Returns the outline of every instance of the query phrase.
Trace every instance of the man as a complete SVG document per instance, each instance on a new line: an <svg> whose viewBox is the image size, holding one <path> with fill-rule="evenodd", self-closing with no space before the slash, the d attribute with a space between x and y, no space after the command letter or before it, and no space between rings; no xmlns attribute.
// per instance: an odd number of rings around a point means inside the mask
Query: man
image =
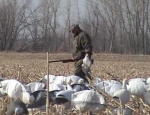
<svg viewBox="0 0 150 115"><path fill-rule="evenodd" d="M87 75L83 72L82 68L83 60L85 56L87 56L91 59L92 52L92 48L91 39L89 35L85 32L80 29L79 25L75 24L74 23L71 27L71 28L70 32L71 31L73 35L73 59L75 62L75 70L74 74L82 78L87 82L88 82L87 77L86 79Z"/></svg>

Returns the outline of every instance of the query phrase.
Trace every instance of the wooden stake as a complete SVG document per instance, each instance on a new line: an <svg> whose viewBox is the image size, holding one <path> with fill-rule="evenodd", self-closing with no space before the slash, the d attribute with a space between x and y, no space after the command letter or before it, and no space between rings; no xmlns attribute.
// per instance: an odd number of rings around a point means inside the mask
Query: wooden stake
<svg viewBox="0 0 150 115"><path fill-rule="evenodd" d="M47 94L46 107L46 115L49 115L49 53L47 51L47 87L46 85L47 89Z"/></svg>

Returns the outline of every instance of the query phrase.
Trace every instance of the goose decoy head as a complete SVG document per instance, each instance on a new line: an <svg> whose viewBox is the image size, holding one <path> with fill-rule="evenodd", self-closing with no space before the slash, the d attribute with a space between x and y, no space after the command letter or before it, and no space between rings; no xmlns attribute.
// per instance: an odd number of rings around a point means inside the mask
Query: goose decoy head
<svg viewBox="0 0 150 115"><path fill-rule="evenodd" d="M70 86L73 82L71 78L66 78L67 85L68 83Z"/></svg>
<svg viewBox="0 0 150 115"><path fill-rule="evenodd" d="M84 79L79 79L78 84L85 84L85 83Z"/></svg>
<svg viewBox="0 0 150 115"><path fill-rule="evenodd" d="M150 84L150 77L146 78L145 82L148 84Z"/></svg>
<svg viewBox="0 0 150 115"><path fill-rule="evenodd" d="M19 115L23 114L24 111L23 108L22 108L18 106L18 107L15 108L15 115Z"/></svg>

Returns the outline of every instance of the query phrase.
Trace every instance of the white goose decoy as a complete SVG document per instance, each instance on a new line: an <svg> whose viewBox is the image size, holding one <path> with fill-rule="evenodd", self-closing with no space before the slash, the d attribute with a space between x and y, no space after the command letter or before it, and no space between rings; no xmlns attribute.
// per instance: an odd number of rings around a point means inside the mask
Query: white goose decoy
<svg viewBox="0 0 150 115"><path fill-rule="evenodd" d="M118 99L119 99L121 106L121 114L123 114L123 109L125 108L125 104L127 104L129 102L130 98L130 92L128 91L126 86L128 81L127 81L126 77L124 80L123 78L123 82L122 89L119 90L114 93L113 98Z"/></svg>
<svg viewBox="0 0 150 115"><path fill-rule="evenodd" d="M62 90L60 91L66 90L66 85L63 85L52 83L50 84L49 85L49 91ZM47 89L46 88L46 90L47 90Z"/></svg>
<svg viewBox="0 0 150 115"><path fill-rule="evenodd" d="M33 92L32 95L34 96L35 100L32 104L28 104L28 108L38 108L43 106L46 105L47 91L45 90L38 90L40 91ZM60 90L53 90L55 91L50 91L49 94L49 102L54 104L55 102L56 95L59 91L60 93Z"/></svg>
<svg viewBox="0 0 150 115"><path fill-rule="evenodd" d="M51 83L62 85L66 85L67 83L67 77L65 76L56 76L55 78Z"/></svg>
<svg viewBox="0 0 150 115"><path fill-rule="evenodd" d="M147 83L150 84L150 77L147 77L146 80Z"/></svg>
<svg viewBox="0 0 150 115"><path fill-rule="evenodd" d="M147 90L144 95L143 100L149 107L150 105L150 78L149 76L146 80L146 81L148 85L147 86Z"/></svg>
<svg viewBox="0 0 150 115"><path fill-rule="evenodd" d="M150 89L150 77L148 77L144 80L146 80L146 91L149 91Z"/></svg>
<svg viewBox="0 0 150 115"><path fill-rule="evenodd" d="M122 85L118 84L112 84L105 86L104 89L105 92L112 97L113 97L115 92L122 89Z"/></svg>
<svg viewBox="0 0 150 115"><path fill-rule="evenodd" d="M46 84L47 83L47 79L49 76L49 83L53 82L56 76L54 75L48 74L50 75L46 75L39 81L42 83Z"/></svg>
<svg viewBox="0 0 150 115"><path fill-rule="evenodd" d="M36 82L32 82L26 85L25 86L25 87L28 91L32 93L36 91L45 89L46 87L47 86L43 83Z"/></svg>
<svg viewBox="0 0 150 115"><path fill-rule="evenodd" d="M150 97L149 91L150 81L150 77L146 78L147 79L143 78L134 78L129 80L129 85L127 85L127 88L128 90L131 94L134 100L135 99L137 100L135 101L136 103L133 104L135 105L137 103L138 107L143 106L139 103L142 103L145 107L146 105L145 106L144 102L148 104L149 102L149 95Z"/></svg>
<svg viewBox="0 0 150 115"><path fill-rule="evenodd" d="M60 102L61 100L59 99L64 99L69 101L64 101L66 104L66 102L70 102L73 107L81 113L84 113L90 111L96 113L100 112L100 111L104 110L107 105L107 104L103 96L97 92L93 90L85 90L77 92L75 92L71 90L65 90L67 91L58 92L56 96L57 103L58 101ZM60 100L57 100L58 99Z"/></svg>
<svg viewBox="0 0 150 115"><path fill-rule="evenodd" d="M55 102L58 104L63 104L67 102L71 102L71 96L74 92L71 86L72 81L71 78L68 78L67 81L66 89L68 90L58 92L56 95Z"/></svg>
<svg viewBox="0 0 150 115"><path fill-rule="evenodd" d="M49 84L53 84L66 85L67 83L67 77L65 76L59 76L49 75ZM40 82L46 84L47 82L46 83L47 79L47 75L45 75L44 78L41 79Z"/></svg>
<svg viewBox="0 0 150 115"><path fill-rule="evenodd" d="M103 110L104 110L104 109L107 105L107 104L103 96L97 92L93 90L82 90L84 91L80 91L72 94L71 102L74 107L82 113L90 111L94 113L97 113Z"/></svg>
<svg viewBox="0 0 150 115"><path fill-rule="evenodd" d="M91 58L90 60L88 55L86 55L83 60L84 67L85 65L87 68L91 68L92 64Z"/></svg>
<svg viewBox="0 0 150 115"><path fill-rule="evenodd" d="M143 99L144 102L149 106L150 106L150 90L146 91L148 92L145 92Z"/></svg>
<svg viewBox="0 0 150 115"><path fill-rule="evenodd" d="M82 79L81 77L75 75L74 75L67 76L67 79L71 79L72 80L71 84L75 84L79 83L79 80ZM83 80L84 80L85 79L83 79Z"/></svg>
<svg viewBox="0 0 150 115"><path fill-rule="evenodd" d="M131 94L132 95L136 96L137 97L143 98L143 96L147 90L147 85L148 87L146 80L147 79L141 78L132 78L134 79L130 79L128 82L127 88L128 90Z"/></svg>
<svg viewBox="0 0 150 115"><path fill-rule="evenodd" d="M91 67L92 65L92 61L90 60L88 55L86 55L83 60L82 68L83 72L87 74L89 72L90 72Z"/></svg>
<svg viewBox="0 0 150 115"><path fill-rule="evenodd" d="M104 80L103 82L106 84L113 85L113 84L117 84L122 85L122 83L116 80L112 79L108 80Z"/></svg>
<svg viewBox="0 0 150 115"><path fill-rule="evenodd" d="M81 77L74 75L70 75L66 77L67 76L61 76L49 75L49 84L53 84L66 85L69 78L70 79L72 80L72 84L74 84L78 83L79 79L81 79ZM39 81L42 83L46 84L47 82L46 83L47 79L47 75L46 75Z"/></svg>
<svg viewBox="0 0 150 115"><path fill-rule="evenodd" d="M104 90L105 87L109 85L109 83L103 80L104 81L99 81L97 84L95 81L94 86L96 86L96 88Z"/></svg>
<svg viewBox="0 0 150 115"><path fill-rule="evenodd" d="M101 81L97 83L94 84L94 86L95 86L99 89L103 90L108 94L111 96L113 96L113 93L118 90L122 88L122 83L118 82L120 81L112 80L105 80Z"/></svg>
<svg viewBox="0 0 150 115"><path fill-rule="evenodd" d="M95 113L96 112L98 112L102 110L106 107L107 104L103 96L97 92L93 90L89 90L77 91L73 90L70 84L71 84L72 81L70 81L72 80L68 81L68 83L67 87L69 87L68 90L64 91L61 91L57 93L56 98L57 102L61 100L59 99L64 99L69 101L72 105L73 106L78 110L83 113L84 112L91 111ZM84 81L82 79L78 81L81 83Z"/></svg>
<svg viewBox="0 0 150 115"><path fill-rule="evenodd" d="M70 88L71 90L75 91L75 92L82 91L82 90L92 90L93 88L82 79L80 79L77 84L73 84L69 86L72 87ZM68 89L68 85L67 85L67 89ZM72 89L71 88L72 88Z"/></svg>
<svg viewBox="0 0 150 115"><path fill-rule="evenodd" d="M146 80L148 84L147 87L147 91L144 93L143 100L149 107L150 105L150 78L149 76Z"/></svg>
<svg viewBox="0 0 150 115"><path fill-rule="evenodd" d="M97 79L97 83L96 81L94 85L95 85L95 86L100 84L104 84L106 87L106 85L117 84L122 85L122 83L118 81L113 79L107 80L101 80Z"/></svg>
<svg viewBox="0 0 150 115"><path fill-rule="evenodd" d="M7 95L11 98L16 99L14 100L18 100L18 99L22 101L26 104L30 104L34 102L35 99L34 96L30 95L31 94L27 91L29 90L26 90L24 86L18 81L13 79L11 79L7 80L1 81L1 88L3 88L3 89Z"/></svg>

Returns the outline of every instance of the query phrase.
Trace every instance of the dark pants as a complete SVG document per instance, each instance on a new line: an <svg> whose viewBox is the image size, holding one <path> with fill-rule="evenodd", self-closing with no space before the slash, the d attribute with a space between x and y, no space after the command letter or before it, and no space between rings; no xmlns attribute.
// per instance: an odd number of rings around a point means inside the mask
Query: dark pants
<svg viewBox="0 0 150 115"><path fill-rule="evenodd" d="M76 61L74 65L75 65L75 69L74 73L75 75L80 77L86 81L88 83L89 83L88 78L87 80L86 75L82 70L82 66L81 66L83 63L83 59Z"/></svg>

